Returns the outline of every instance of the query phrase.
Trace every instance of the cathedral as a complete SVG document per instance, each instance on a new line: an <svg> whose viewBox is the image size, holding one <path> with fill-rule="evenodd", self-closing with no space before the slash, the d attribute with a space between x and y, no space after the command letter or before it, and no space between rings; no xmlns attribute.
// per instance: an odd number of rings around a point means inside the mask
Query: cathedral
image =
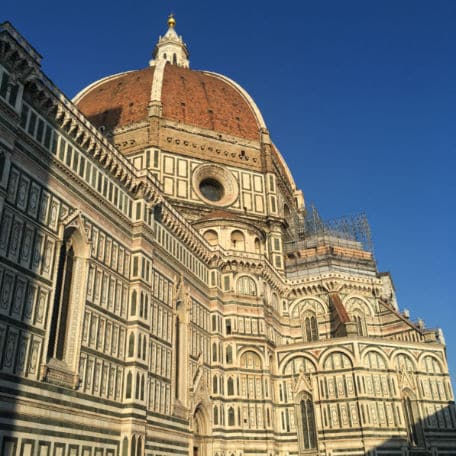
<svg viewBox="0 0 456 456"><path fill-rule="evenodd" d="M456 454L456 414L442 331L411 320L407 312L399 312L391 275L377 271L366 217L362 215L327 221L306 204L253 99L241 86L224 75L191 69L188 48L176 31L175 17L169 16L167 32L157 40L152 60L139 69L108 76L86 87L71 101L43 74L40 55L8 21L0 25L0 450L1 456L376 456L447 456Z"/></svg>

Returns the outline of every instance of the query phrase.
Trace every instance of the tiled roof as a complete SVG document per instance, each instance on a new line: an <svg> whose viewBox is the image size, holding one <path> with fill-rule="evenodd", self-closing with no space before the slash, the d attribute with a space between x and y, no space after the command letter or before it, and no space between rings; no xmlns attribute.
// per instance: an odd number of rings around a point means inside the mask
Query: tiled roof
<svg viewBox="0 0 456 456"><path fill-rule="evenodd" d="M202 128L251 140L259 140L259 126L252 107L240 91L234 86L221 77L215 75L167 64L164 70L163 82L161 96L163 118ZM151 91L155 67L150 67L145 69L121 74L116 77L102 81L86 91L78 101L78 107L96 127L104 126L108 131L147 119Z"/></svg>
<svg viewBox="0 0 456 456"><path fill-rule="evenodd" d="M150 67L145 69L122 74L95 85L93 89L89 89L78 102L77 105L81 112L98 128L102 126L108 131L112 131L113 129L146 120L148 112L147 110L153 78L154 71L154 67Z"/></svg>

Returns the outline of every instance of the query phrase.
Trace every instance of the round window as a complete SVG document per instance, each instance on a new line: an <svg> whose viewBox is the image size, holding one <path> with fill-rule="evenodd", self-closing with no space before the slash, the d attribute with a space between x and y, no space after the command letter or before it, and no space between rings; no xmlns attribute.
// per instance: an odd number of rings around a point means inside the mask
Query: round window
<svg viewBox="0 0 456 456"><path fill-rule="evenodd" d="M203 164L193 169L192 184L193 188L197 197L207 204L222 207L231 206L238 197L239 192L238 187L238 182L232 173L227 169L217 165L209 164Z"/></svg>
<svg viewBox="0 0 456 456"><path fill-rule="evenodd" d="M224 188L220 182L212 178L206 178L201 181L199 185L199 189L202 195L207 199L215 202L219 201L223 198L224 194Z"/></svg>

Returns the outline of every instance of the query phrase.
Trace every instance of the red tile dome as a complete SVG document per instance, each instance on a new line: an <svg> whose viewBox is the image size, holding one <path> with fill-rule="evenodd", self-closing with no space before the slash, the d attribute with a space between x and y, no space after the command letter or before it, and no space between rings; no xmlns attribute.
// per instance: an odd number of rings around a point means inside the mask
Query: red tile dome
<svg viewBox="0 0 456 456"><path fill-rule="evenodd" d="M167 63L161 66L153 66L140 70L123 73L100 80L82 91L75 99L75 103L84 115L97 127L104 127L106 131L110 131L147 120L151 96L155 85L161 85L160 98L162 106L162 117L169 120L250 140L260 140L260 130L264 125L261 115L250 96L235 83L227 78L217 74L194 70Z"/></svg>

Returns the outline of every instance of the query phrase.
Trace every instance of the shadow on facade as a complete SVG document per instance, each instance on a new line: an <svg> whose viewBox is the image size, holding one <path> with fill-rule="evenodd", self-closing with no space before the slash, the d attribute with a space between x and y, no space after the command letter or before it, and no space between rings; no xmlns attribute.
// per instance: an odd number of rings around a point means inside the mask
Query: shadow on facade
<svg viewBox="0 0 456 456"><path fill-rule="evenodd" d="M453 402L435 413L424 417L420 414L416 415L419 411L418 403L410 403L404 398L403 409L405 423L401 422L395 430L395 434L399 429L404 437L395 436L376 446L371 446L368 441L374 441L379 437L375 435L375 429L364 428L362 434L364 442L360 441L360 449L348 448L343 450L344 455L353 450L353 455L377 456L435 456L439 455L456 456L456 421L455 406ZM370 451L361 450L365 448L372 447ZM416 414L411 417L411 413ZM337 451L332 454L336 455Z"/></svg>
<svg viewBox="0 0 456 456"><path fill-rule="evenodd" d="M82 269L91 253L87 235L87 220L81 217L81 207L89 202L80 195L83 190L82 182L94 194L115 199L120 209L120 200L101 165L96 168L96 160L90 160L88 151L92 146L92 156L108 147L107 141L96 135L96 131L41 71L41 57L7 21L0 25L0 337L0 455L5 456L68 456L118 456L121 438L119 429L114 431L83 418L73 419L61 410L79 414L81 399L90 397L79 392L80 346L77 342L83 324L87 269ZM121 401L99 399L96 406L104 420L108 420L108 407L118 407ZM135 456L142 451L144 441L137 439L135 446ZM120 115L120 111L108 114L115 121ZM83 436L90 432L99 433L93 439ZM115 389L111 396L121 399L120 393ZM114 384L110 376L104 387Z"/></svg>

